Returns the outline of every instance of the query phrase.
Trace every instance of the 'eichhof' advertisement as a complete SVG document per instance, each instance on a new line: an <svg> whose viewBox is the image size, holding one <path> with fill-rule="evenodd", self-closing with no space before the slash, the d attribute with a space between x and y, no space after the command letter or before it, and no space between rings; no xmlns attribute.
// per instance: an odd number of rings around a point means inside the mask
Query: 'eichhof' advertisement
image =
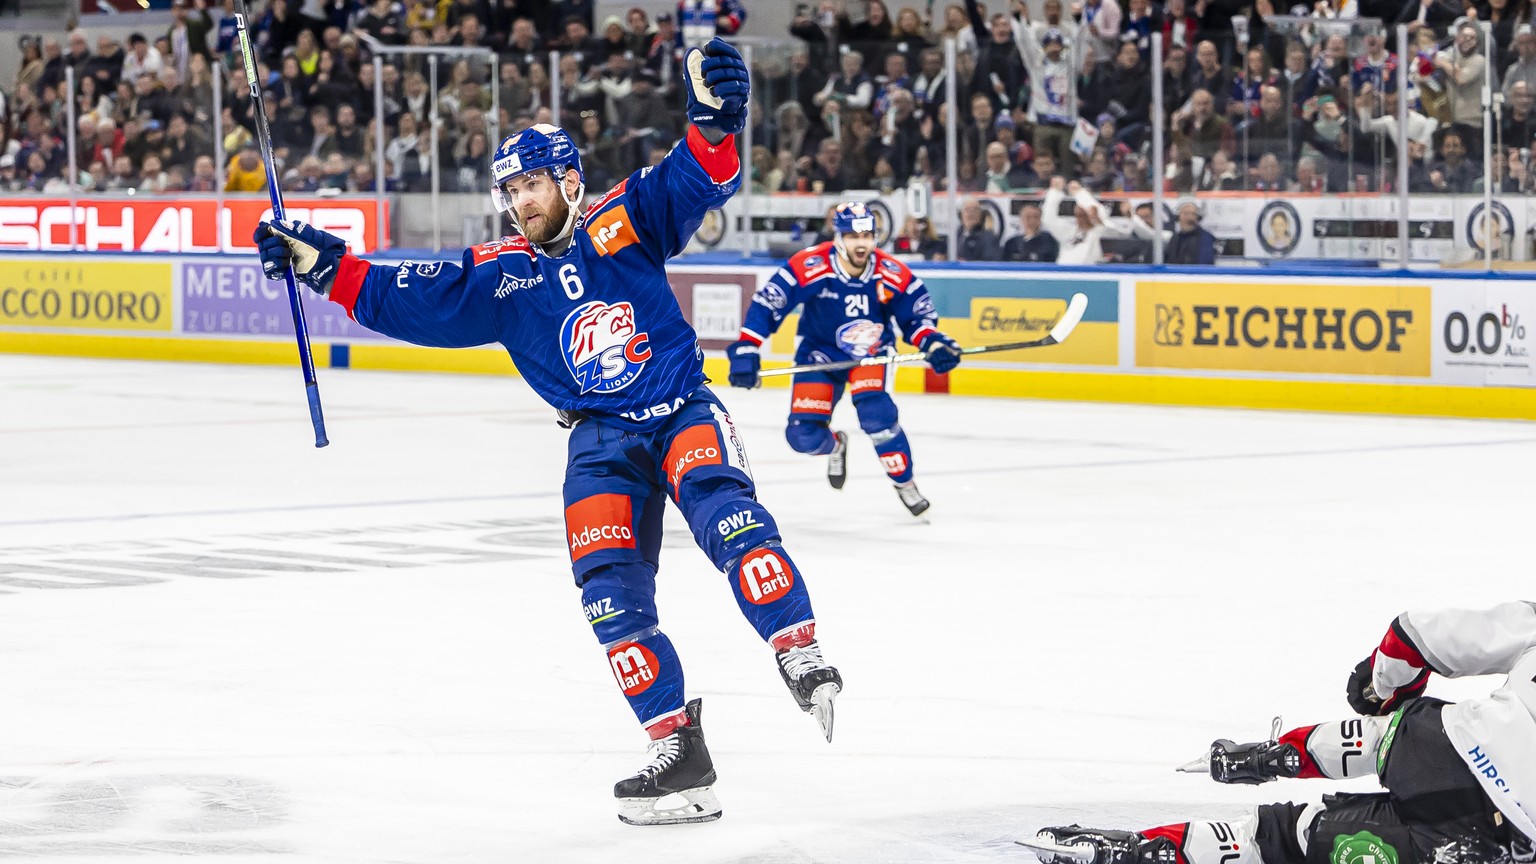
<svg viewBox="0 0 1536 864"><path fill-rule="evenodd" d="M1431 376L1431 290L1429 285L1211 282L1139 281L1136 290L1136 362L1139 367L1426 378Z"/></svg>

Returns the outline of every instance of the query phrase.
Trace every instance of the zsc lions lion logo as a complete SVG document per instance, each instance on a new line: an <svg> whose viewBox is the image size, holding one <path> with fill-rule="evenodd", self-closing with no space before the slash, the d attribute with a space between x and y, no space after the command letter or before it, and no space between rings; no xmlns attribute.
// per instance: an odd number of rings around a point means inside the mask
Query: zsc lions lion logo
<svg viewBox="0 0 1536 864"><path fill-rule="evenodd" d="M594 391L609 393L623 389L637 378L652 355L647 334L636 329L632 304L625 302L610 304L594 300L577 308L568 315L561 327L561 344L566 364L579 386L582 394Z"/></svg>
<svg viewBox="0 0 1536 864"><path fill-rule="evenodd" d="M865 319L860 319L843 324L836 330L835 337L838 347L845 351L849 356L859 358L873 356L882 341L885 329L883 324Z"/></svg>

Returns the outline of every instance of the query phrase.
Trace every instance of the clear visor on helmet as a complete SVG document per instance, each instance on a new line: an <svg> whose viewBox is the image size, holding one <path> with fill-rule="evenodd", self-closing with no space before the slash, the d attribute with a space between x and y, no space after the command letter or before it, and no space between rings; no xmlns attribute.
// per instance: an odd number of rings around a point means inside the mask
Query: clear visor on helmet
<svg viewBox="0 0 1536 864"><path fill-rule="evenodd" d="M499 160L493 167L493 185L490 194L499 212L514 213L512 196L506 191L507 184L516 178L541 173L558 185L563 182L565 168L538 169L527 171L518 170L505 173L499 170L507 160Z"/></svg>

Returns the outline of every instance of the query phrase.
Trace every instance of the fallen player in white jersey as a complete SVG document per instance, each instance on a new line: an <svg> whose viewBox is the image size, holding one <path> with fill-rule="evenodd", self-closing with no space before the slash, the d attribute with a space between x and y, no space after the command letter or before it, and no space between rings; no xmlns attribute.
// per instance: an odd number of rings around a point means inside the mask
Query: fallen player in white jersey
<svg viewBox="0 0 1536 864"><path fill-rule="evenodd" d="M1034 841L1024 841L1048 864L1423 864L1516 864L1536 860L1532 839L1536 837L1536 603L1508 602L1483 611L1449 610L1404 613L1396 618L1374 653L1356 667L1349 680L1348 700L1361 717L1294 729L1270 741L1239 745L1219 739L1196 765L1221 783L1257 784L1284 777L1341 779L1375 774L1388 792L1325 795L1321 804L1284 803L1260 806L1249 818L1235 822L1195 821L1136 831L1086 829L1075 825L1042 829ZM1431 672L1450 677L1506 673L1506 681L1488 697L1452 703L1422 696Z"/></svg>

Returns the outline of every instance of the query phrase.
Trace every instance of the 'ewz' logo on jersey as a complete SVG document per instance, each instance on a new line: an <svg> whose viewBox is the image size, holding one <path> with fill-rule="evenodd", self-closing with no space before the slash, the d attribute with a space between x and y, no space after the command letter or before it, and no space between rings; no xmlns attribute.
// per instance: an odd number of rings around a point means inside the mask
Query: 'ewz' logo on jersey
<svg viewBox="0 0 1536 864"><path fill-rule="evenodd" d="M835 333L836 344L849 355L855 357L872 356L882 340L885 328L883 324L865 319L858 319L840 326Z"/></svg>
<svg viewBox="0 0 1536 864"><path fill-rule="evenodd" d="M652 355L647 332L637 331L632 304L625 302L615 304L593 301L577 308L568 315L561 327L561 346L567 366L576 380L582 394L590 392L611 393L625 388L637 378Z"/></svg>

